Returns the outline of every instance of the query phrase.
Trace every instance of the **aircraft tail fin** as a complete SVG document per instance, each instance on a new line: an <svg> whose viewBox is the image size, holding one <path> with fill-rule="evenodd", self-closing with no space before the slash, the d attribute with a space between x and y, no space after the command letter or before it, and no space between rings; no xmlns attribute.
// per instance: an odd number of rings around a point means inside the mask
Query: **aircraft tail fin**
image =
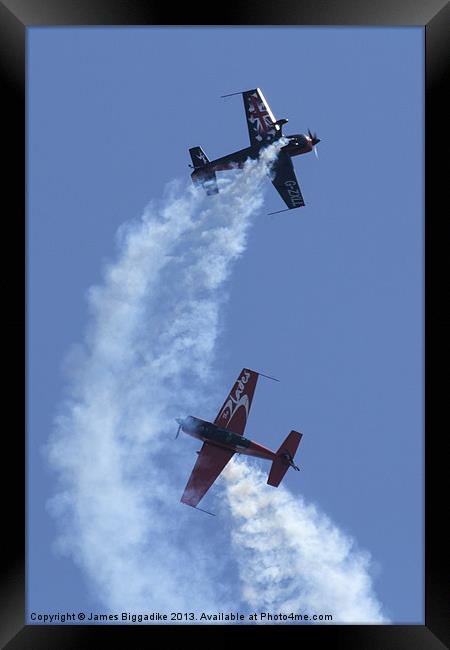
<svg viewBox="0 0 450 650"><path fill-rule="evenodd" d="M189 150L194 168L200 168L204 166L210 162L208 158L202 148L198 146L199 147L194 147L189 149Z"/></svg>
<svg viewBox="0 0 450 650"><path fill-rule="evenodd" d="M294 457L301 440L302 434L295 431L291 431L276 453L276 458L273 460L267 483L274 487L278 487L278 486L289 468L292 467L297 470L299 469L294 463Z"/></svg>

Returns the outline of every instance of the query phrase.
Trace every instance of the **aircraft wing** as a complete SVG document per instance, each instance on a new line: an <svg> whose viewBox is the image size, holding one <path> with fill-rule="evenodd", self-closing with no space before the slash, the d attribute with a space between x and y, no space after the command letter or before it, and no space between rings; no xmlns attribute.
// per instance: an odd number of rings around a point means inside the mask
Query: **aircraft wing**
<svg viewBox="0 0 450 650"><path fill-rule="evenodd" d="M238 434L243 435L250 409L258 377L258 373L248 369L244 368L238 377L214 422L219 427L225 428Z"/></svg>
<svg viewBox="0 0 450 650"><path fill-rule="evenodd" d="M286 153L280 152L273 169L274 174L272 182L289 209L301 207L305 205L303 197L299 186L291 159Z"/></svg>
<svg viewBox="0 0 450 650"><path fill-rule="evenodd" d="M243 92L244 105L251 146L258 146L272 142L279 136L280 126L275 124L276 120L260 89L258 88L253 90Z"/></svg>
<svg viewBox="0 0 450 650"><path fill-rule="evenodd" d="M195 508L220 474L235 452L224 448L218 447L207 442L204 442L198 457L181 499L182 502Z"/></svg>

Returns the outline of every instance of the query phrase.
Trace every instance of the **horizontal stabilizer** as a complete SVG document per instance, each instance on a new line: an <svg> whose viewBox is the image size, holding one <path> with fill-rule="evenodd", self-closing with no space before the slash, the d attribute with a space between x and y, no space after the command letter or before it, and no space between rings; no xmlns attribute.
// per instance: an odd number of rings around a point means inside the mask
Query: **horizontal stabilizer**
<svg viewBox="0 0 450 650"><path fill-rule="evenodd" d="M190 153L193 165L195 169L200 168L204 166L210 162L208 158L202 148L198 146L199 147L194 147L189 149L189 153Z"/></svg>
<svg viewBox="0 0 450 650"><path fill-rule="evenodd" d="M214 171L209 171L200 168L193 171L191 177L194 185L198 186L202 186L208 195L218 194L219 191L218 188L216 175Z"/></svg>
<svg viewBox="0 0 450 650"><path fill-rule="evenodd" d="M290 466L298 470L293 461L302 437L301 433L295 431L291 431L278 450L270 471L267 483L274 487L278 487L278 486L289 468Z"/></svg>

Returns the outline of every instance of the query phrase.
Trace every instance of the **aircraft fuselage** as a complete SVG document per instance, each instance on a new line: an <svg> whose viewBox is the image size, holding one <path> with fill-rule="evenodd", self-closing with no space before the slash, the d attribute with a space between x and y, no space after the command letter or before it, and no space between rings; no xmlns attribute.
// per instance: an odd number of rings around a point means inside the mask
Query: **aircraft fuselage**
<svg viewBox="0 0 450 650"><path fill-rule="evenodd" d="M237 453L272 460L276 458L276 453L269 449L236 433L223 428L219 427L214 424L189 415L185 420L178 420L183 432L193 437L213 445L235 451Z"/></svg>
<svg viewBox="0 0 450 650"><path fill-rule="evenodd" d="M235 168L242 168L247 159L257 159L259 156L263 147L248 147L211 161L202 167L194 171L192 175L198 175L202 172L213 172L229 170ZM308 153L313 150L314 146L311 139L306 135L300 134L289 136L285 136L290 141L280 149L291 157Z"/></svg>

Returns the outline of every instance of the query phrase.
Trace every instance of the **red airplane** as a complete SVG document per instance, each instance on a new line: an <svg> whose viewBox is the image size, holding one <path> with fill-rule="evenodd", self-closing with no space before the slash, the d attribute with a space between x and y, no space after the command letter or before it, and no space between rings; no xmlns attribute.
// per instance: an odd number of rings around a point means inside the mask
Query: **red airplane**
<svg viewBox="0 0 450 650"><path fill-rule="evenodd" d="M176 438L181 431L204 442L198 457L181 499L182 502L195 508L235 453L271 460L272 464L267 483L277 488L289 467L299 471L293 460L303 434L292 430L276 452L243 436L259 374L268 377L244 367L213 423L191 416L177 420L179 426Z"/></svg>

